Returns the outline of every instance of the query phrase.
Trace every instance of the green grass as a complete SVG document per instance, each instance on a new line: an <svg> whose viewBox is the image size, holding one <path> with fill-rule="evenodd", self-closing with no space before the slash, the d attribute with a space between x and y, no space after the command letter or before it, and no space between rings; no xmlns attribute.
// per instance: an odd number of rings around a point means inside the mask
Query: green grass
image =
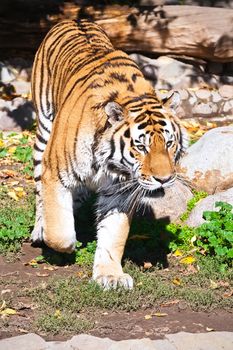
<svg viewBox="0 0 233 350"><path fill-rule="evenodd" d="M215 281L216 285L219 281L224 281L230 285L232 282L232 272L224 273L216 272L216 261L208 258L198 260L199 271L193 274L181 274L179 269L174 265L168 273L162 270L155 268L146 271L128 261L125 265L124 270L134 278L135 286L133 290L127 291L122 289L112 290L102 290L95 282L89 283L89 277L85 277L80 279L74 276L63 278L54 278L48 281L46 285L35 287L25 294L31 297L33 301L38 307L38 315L34 325L43 331L55 334L61 333L66 334L79 331L85 331L93 328L97 315L104 311L112 311L124 312L159 308L162 303L178 299L186 303L187 307L191 307L194 311L201 310L212 310L218 308L224 308L228 309L233 307L233 302L232 298L227 298L223 296L225 288L220 286L215 289L211 289L211 281ZM180 275L180 285L173 285L173 279ZM85 276L90 275L85 271Z"/></svg>
<svg viewBox="0 0 233 350"><path fill-rule="evenodd" d="M13 199L8 196L8 189L2 186L0 189L0 252L2 253L19 251L21 247L23 241L29 237L31 231L34 224L34 209L35 205L34 200L34 194L30 188L25 188L26 196L18 201Z"/></svg>

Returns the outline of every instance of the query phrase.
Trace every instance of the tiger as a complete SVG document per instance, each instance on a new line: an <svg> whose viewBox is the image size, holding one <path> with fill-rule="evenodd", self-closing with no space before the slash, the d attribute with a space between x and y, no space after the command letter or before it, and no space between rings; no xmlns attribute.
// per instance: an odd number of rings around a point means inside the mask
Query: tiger
<svg viewBox="0 0 233 350"><path fill-rule="evenodd" d="M187 136L177 117L176 109L179 104L179 93L174 93L165 100L159 99L151 84L146 80L137 65L125 52L115 49L107 35L98 24L87 19L61 21L48 32L36 53L32 73L32 95L37 115L37 129L34 150L34 175L36 186L36 218L31 237L33 243L43 242L48 246L59 252L74 252L76 244L76 234L74 222L74 205L91 190L97 193L96 213L97 245L94 258L92 279L106 289L120 287L128 289L133 288L133 278L123 271L121 262L133 214L139 205L148 205L154 193L173 184L176 178L176 164L187 147Z"/></svg>

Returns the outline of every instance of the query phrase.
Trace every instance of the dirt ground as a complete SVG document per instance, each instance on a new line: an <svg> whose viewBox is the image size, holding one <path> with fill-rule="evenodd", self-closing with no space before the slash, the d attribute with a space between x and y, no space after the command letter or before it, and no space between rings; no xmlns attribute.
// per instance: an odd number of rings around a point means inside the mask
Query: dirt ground
<svg viewBox="0 0 233 350"><path fill-rule="evenodd" d="M132 312L112 312L108 310L97 315L92 315L95 322L95 328L88 333L96 336L103 337L108 337L114 340L118 340L147 337L154 339L162 338L165 334L183 331L190 332L227 331L233 331L233 318L232 312L224 310L216 310L209 312L195 312L191 310L183 302L169 303L160 306L159 310L148 310L148 309ZM55 274L62 277L76 274L78 267L74 265L57 267L52 271L44 269L45 264L40 264L36 269L26 264L32 259L41 254L41 249L31 247L30 244L24 244L22 253L16 262L10 262L0 256L0 277L2 281L1 294L4 300L4 294L13 293L14 302L14 306L17 310L17 315L8 316L4 321L0 331L0 339L9 337L29 332L34 330L32 325L36 315L37 309L32 306L32 301L28 298L17 296L17 289L21 286L36 286ZM64 340L70 337L61 335L50 336L40 333L46 340ZM153 312L167 313L166 317L153 317L145 320L145 316Z"/></svg>

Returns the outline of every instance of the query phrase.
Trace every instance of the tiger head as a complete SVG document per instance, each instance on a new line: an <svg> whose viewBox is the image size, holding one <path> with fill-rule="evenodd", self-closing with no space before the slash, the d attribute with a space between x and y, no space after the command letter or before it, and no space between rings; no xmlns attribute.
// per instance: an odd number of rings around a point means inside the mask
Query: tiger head
<svg viewBox="0 0 233 350"><path fill-rule="evenodd" d="M129 102L125 105L121 105L115 102L108 102L105 107L105 113L107 113L109 129L107 133L108 143L104 147L107 151L105 161L105 169L110 176L119 180L119 181L130 180L137 182L143 190L152 191L172 185L176 177L175 165L178 160L187 147L187 137L185 132L176 119L174 110L179 102L179 94L175 93L161 105L154 96L144 96L135 99Z"/></svg>

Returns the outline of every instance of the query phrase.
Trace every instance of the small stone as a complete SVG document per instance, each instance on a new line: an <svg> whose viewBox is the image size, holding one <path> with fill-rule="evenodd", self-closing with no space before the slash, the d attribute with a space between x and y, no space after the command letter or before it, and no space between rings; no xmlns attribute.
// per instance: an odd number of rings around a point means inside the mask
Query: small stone
<svg viewBox="0 0 233 350"><path fill-rule="evenodd" d="M197 102L197 99L195 95L192 95L189 100L189 102L192 106L193 105Z"/></svg>
<svg viewBox="0 0 233 350"><path fill-rule="evenodd" d="M30 79L28 72L26 69L22 69L19 74L17 78L18 80L29 81Z"/></svg>
<svg viewBox="0 0 233 350"><path fill-rule="evenodd" d="M2 83L6 83L6 84L14 80L15 79L15 75L11 72L11 70L2 63L0 63L0 79Z"/></svg>
<svg viewBox="0 0 233 350"><path fill-rule="evenodd" d="M210 97L211 93L209 90L205 89L201 89L196 91L196 96L201 99L208 99Z"/></svg>
<svg viewBox="0 0 233 350"><path fill-rule="evenodd" d="M224 98L233 98L233 86L229 85L224 85L220 87L219 90L220 95Z"/></svg>
<svg viewBox="0 0 233 350"><path fill-rule="evenodd" d="M15 87L16 93L21 95L25 94L23 95L28 95L30 93L31 89L31 83L26 81L20 80L15 80L10 83Z"/></svg>
<svg viewBox="0 0 233 350"><path fill-rule="evenodd" d="M198 115L202 114L207 115L212 113L213 111L213 107L212 109L213 104L209 102L210 103L200 103L194 106L193 110L193 114L200 114Z"/></svg>
<svg viewBox="0 0 233 350"><path fill-rule="evenodd" d="M223 106L223 112L230 114L232 114L233 112L233 100L228 100L230 101L226 101Z"/></svg>
<svg viewBox="0 0 233 350"><path fill-rule="evenodd" d="M178 91L180 95L181 99L182 100L187 100L189 98L189 94L187 90L185 89L182 89L178 90Z"/></svg>
<svg viewBox="0 0 233 350"><path fill-rule="evenodd" d="M214 91L210 94L212 94L212 101L216 103L222 100L222 98L220 94L216 91Z"/></svg>

